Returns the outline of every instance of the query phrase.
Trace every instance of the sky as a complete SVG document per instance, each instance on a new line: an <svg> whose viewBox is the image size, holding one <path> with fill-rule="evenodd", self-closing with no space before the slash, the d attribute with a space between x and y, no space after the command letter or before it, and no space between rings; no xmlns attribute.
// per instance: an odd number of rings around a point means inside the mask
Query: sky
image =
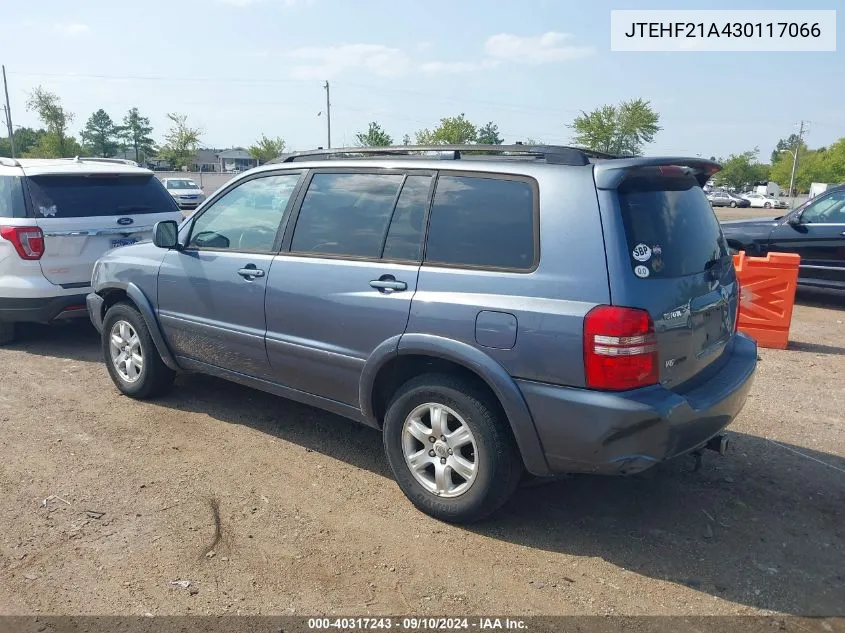
<svg viewBox="0 0 845 633"><path fill-rule="evenodd" d="M614 52L610 51L610 9L698 9L701 3L615 0L423 0L153 0L118 2L111 0L42 0L1 3L0 63L6 66L14 125L37 126L37 117L25 107L28 92L39 85L58 94L75 117L71 129L77 134L91 113L102 107L117 121L133 106L150 119L158 142L167 129L167 112L186 114L190 125L201 128L204 147L248 146L262 134L284 137L290 150L326 145L326 80L330 84L332 146L350 145L370 121L378 121L399 144L404 134L436 126L440 118L463 113L476 124L495 122L506 142L531 138L548 143L572 143L571 122L582 111L634 98L646 98L659 113L662 129L645 153L723 157L758 147L765 161L778 139L797 131L800 120L805 120L809 147L825 146L845 134L845 43L836 52L764 53L682 52ZM804 1L710 0L708 9L802 9ZM815 0L812 9L837 9L837 32L845 33L842 0Z"/></svg>

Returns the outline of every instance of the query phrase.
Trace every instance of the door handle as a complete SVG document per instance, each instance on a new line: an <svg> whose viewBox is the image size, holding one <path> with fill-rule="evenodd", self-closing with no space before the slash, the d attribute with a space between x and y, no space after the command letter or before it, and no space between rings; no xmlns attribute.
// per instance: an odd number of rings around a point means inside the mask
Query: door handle
<svg viewBox="0 0 845 633"><path fill-rule="evenodd" d="M251 280L257 277L262 277L265 275L265 271L261 269L257 269L254 265L250 264L243 268L238 270L236 273L248 280Z"/></svg>
<svg viewBox="0 0 845 633"><path fill-rule="evenodd" d="M391 293L395 291L403 291L407 289L407 284L403 281L397 281L392 275L385 275L377 279L369 282L370 286L377 289L382 292L387 293Z"/></svg>

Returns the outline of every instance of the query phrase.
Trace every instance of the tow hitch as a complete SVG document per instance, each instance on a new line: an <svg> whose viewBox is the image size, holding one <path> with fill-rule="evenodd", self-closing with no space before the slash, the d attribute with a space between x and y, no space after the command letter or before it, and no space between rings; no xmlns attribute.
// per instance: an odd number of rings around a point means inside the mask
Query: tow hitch
<svg viewBox="0 0 845 633"><path fill-rule="evenodd" d="M697 472L702 466L703 449L711 450L717 452L721 455L726 455L729 445L729 440L727 434L719 434L710 439L704 446L703 448L692 452L691 454L695 461L693 472Z"/></svg>

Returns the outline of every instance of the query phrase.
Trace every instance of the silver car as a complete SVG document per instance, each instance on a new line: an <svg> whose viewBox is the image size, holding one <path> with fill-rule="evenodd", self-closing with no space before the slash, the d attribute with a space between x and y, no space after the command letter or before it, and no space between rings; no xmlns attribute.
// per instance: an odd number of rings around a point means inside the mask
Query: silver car
<svg viewBox="0 0 845 633"><path fill-rule="evenodd" d="M193 211L207 198L202 190L193 180L184 178L167 178L162 180L165 187L174 199L181 210L186 211Z"/></svg>

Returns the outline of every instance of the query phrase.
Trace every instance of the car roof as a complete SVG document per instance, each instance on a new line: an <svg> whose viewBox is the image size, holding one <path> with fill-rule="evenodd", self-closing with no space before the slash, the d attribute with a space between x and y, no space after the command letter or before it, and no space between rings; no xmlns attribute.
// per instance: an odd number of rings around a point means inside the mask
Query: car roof
<svg viewBox="0 0 845 633"><path fill-rule="evenodd" d="M3 158L0 163L3 167L22 170L25 175L40 175L107 174L143 174L154 175L151 170L140 167L131 160L76 157L74 158L61 158L49 159L27 158L13 159Z"/></svg>

